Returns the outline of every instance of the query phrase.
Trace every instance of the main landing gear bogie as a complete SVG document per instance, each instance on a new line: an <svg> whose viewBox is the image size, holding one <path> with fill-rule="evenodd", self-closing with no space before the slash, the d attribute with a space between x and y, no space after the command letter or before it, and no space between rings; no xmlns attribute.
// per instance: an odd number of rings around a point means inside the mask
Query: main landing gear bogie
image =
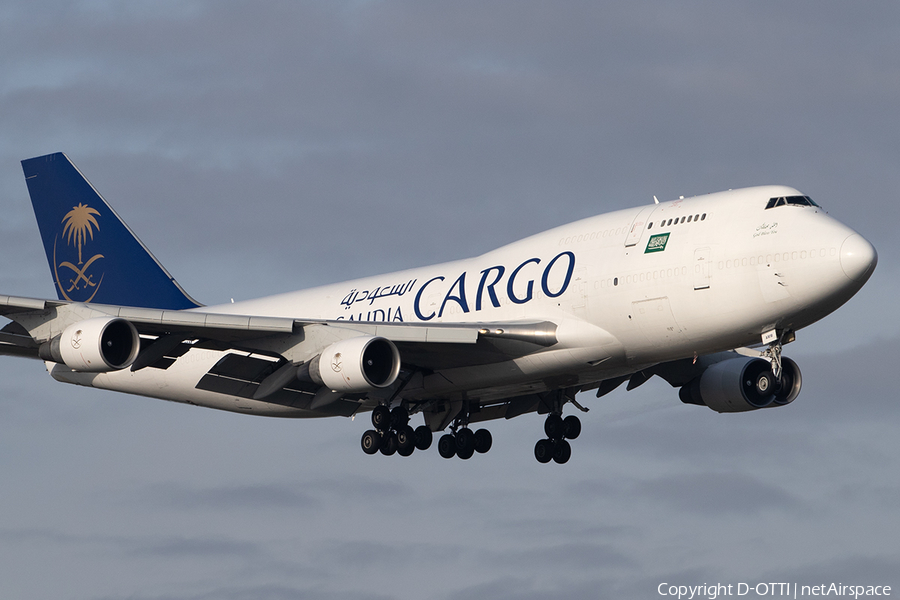
<svg viewBox="0 0 900 600"><path fill-rule="evenodd" d="M558 464L565 464L571 457L571 446L568 441L576 439L581 434L581 423L577 416L569 415L563 419L561 415L556 413L550 413L545 421L544 430L548 438L539 440L536 444L534 450L535 458L541 463L547 463L552 460Z"/></svg>
<svg viewBox="0 0 900 600"><path fill-rule="evenodd" d="M465 460L471 458L476 452L480 454L488 452L492 445L492 436L488 430L484 429L479 429L474 432L467 427L459 428L455 433L449 433L442 436L439 441L438 446L439 454L444 458L448 459L456 456Z"/></svg>
<svg viewBox="0 0 900 600"><path fill-rule="evenodd" d="M372 412L372 423L375 428L364 433L361 439L362 450L367 454L374 454L380 451L384 455L389 456L396 453L402 456L410 456L416 449L426 450L432 445L433 435L430 429L424 425L414 428L409 425L409 415L406 409L401 406L396 407L392 410L383 405L378 405Z"/></svg>

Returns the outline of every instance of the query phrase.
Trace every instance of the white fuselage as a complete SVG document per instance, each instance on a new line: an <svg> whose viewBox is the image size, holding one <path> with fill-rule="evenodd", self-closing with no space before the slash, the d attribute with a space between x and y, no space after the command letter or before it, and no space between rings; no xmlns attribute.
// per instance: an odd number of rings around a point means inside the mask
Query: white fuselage
<svg viewBox="0 0 900 600"><path fill-rule="evenodd" d="M639 370L642 366L759 343L761 334L774 329L795 331L820 319L848 300L864 284L871 261L869 242L816 206L782 206L765 209L769 197L802 195L792 188L770 186L724 192L609 213L558 227L473 258L236 303L202 308L206 312L287 317L297 319L353 322L483 323L520 321L556 323L558 343L538 353L499 363L445 369L413 382L403 393L410 397L433 398L464 393L471 399L492 399L551 388L555 377L566 377L580 385ZM317 416L311 412L194 389L198 381L223 354L213 350L191 350L166 370L125 371L96 375L54 369L54 376L65 381L214 407L277 416Z"/></svg>

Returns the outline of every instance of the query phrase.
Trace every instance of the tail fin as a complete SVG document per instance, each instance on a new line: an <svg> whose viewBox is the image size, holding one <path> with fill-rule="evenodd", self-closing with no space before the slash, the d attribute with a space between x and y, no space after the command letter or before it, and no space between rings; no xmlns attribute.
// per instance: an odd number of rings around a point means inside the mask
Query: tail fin
<svg viewBox="0 0 900 600"><path fill-rule="evenodd" d="M23 169L59 300L165 309L184 309L200 307L178 284L66 156L61 152L22 161Z"/></svg>

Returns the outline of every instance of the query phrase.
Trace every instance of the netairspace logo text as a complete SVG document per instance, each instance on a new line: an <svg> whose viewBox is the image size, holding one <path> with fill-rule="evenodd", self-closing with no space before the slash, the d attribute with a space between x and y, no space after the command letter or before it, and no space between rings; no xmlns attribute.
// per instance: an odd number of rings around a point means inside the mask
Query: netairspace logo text
<svg viewBox="0 0 900 600"><path fill-rule="evenodd" d="M839 583L812 585L800 585L796 583L768 583L706 584L694 586L676 585L663 582L656 588L660 596L669 596L682 600L702 599L715 600L720 597L734 596L753 597L768 597L777 596L797 598L802 597L828 596L852 598L857 599L861 597L891 596L891 587L880 585L846 585Z"/></svg>

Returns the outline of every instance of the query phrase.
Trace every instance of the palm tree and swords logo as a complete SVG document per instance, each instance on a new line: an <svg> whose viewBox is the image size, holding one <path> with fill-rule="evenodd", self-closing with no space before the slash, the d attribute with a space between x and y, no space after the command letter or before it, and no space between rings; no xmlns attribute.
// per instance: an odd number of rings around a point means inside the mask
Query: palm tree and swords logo
<svg viewBox="0 0 900 600"><path fill-rule="evenodd" d="M57 263L56 252L60 235L54 242L54 275L60 291L67 301L75 301L90 302L96 294L103 279L103 273L98 281L94 281L94 274L89 274L88 269L104 256L98 253L85 260L83 258L83 250L85 245L94 238L94 230L100 230L96 216L100 215L99 211L84 204L80 203L67 212L62 221L63 228L61 237L65 238L67 245L77 247L77 265L70 260L64 260ZM75 300L69 295L83 297ZM89 292L89 297L82 299ZM60 277L60 269L64 276Z"/></svg>

